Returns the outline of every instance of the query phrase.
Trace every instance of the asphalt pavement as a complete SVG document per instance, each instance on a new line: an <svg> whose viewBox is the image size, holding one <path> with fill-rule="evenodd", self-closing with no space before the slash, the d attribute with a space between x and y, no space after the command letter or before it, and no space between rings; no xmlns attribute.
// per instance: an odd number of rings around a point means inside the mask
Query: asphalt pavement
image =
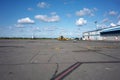
<svg viewBox="0 0 120 80"><path fill-rule="evenodd" d="M68 41L48 40L0 40L0 80L120 80L120 42L114 41L71 41L73 40Z"/></svg>

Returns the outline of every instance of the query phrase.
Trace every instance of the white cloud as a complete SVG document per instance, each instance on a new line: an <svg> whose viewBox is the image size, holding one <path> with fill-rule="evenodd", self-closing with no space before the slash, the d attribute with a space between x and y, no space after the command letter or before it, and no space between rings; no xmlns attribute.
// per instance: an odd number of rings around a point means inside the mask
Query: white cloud
<svg viewBox="0 0 120 80"><path fill-rule="evenodd" d="M56 12L51 12L50 14L52 15L56 15Z"/></svg>
<svg viewBox="0 0 120 80"><path fill-rule="evenodd" d="M99 29L109 27L107 25L103 24L99 24L95 26Z"/></svg>
<svg viewBox="0 0 120 80"><path fill-rule="evenodd" d="M76 12L76 15L79 16L84 16L89 15L90 16L94 16L93 12L97 10L92 9L94 10L88 8L84 8L81 10Z"/></svg>
<svg viewBox="0 0 120 80"><path fill-rule="evenodd" d="M109 20L110 19L106 18L102 20L102 23L108 22Z"/></svg>
<svg viewBox="0 0 120 80"><path fill-rule="evenodd" d="M63 4L65 5L69 3L65 2Z"/></svg>
<svg viewBox="0 0 120 80"><path fill-rule="evenodd" d="M119 14L117 18L120 20L120 16Z"/></svg>
<svg viewBox="0 0 120 80"><path fill-rule="evenodd" d="M7 27L10 29L12 29L12 26Z"/></svg>
<svg viewBox="0 0 120 80"><path fill-rule="evenodd" d="M44 27L43 30L46 31L54 31L58 29L56 26L50 26L48 27Z"/></svg>
<svg viewBox="0 0 120 80"><path fill-rule="evenodd" d="M93 11L98 11L98 9L97 8L93 8Z"/></svg>
<svg viewBox="0 0 120 80"><path fill-rule="evenodd" d="M15 24L14 26L18 28L24 28L24 25L20 24Z"/></svg>
<svg viewBox="0 0 120 80"><path fill-rule="evenodd" d="M53 15L50 17L49 17L46 15L36 15L35 18L45 22L56 22L60 20L59 16L57 15Z"/></svg>
<svg viewBox="0 0 120 80"><path fill-rule="evenodd" d="M115 16L113 15L117 15L117 12L115 11L110 11L109 14L110 15Z"/></svg>
<svg viewBox="0 0 120 80"><path fill-rule="evenodd" d="M117 25L113 23L110 23L110 27L111 26L113 27Z"/></svg>
<svg viewBox="0 0 120 80"><path fill-rule="evenodd" d="M120 19L117 24L118 25L120 25Z"/></svg>
<svg viewBox="0 0 120 80"><path fill-rule="evenodd" d="M114 27L115 26L120 25L120 19L116 24L112 23L110 23L110 26Z"/></svg>
<svg viewBox="0 0 120 80"><path fill-rule="evenodd" d="M33 26L32 31L36 31L41 32L41 31L40 27L34 27Z"/></svg>
<svg viewBox="0 0 120 80"><path fill-rule="evenodd" d="M68 14L65 15L70 18L72 15L68 13Z"/></svg>
<svg viewBox="0 0 120 80"><path fill-rule="evenodd" d="M45 2L40 2L36 5L40 8L48 8L49 6L50 5Z"/></svg>
<svg viewBox="0 0 120 80"><path fill-rule="evenodd" d="M82 26L86 24L87 22L88 21L83 18L79 18L76 22L77 27L78 26Z"/></svg>
<svg viewBox="0 0 120 80"><path fill-rule="evenodd" d="M28 7L30 8L26 9L29 11L33 11L33 8Z"/></svg>
<svg viewBox="0 0 120 80"><path fill-rule="evenodd" d="M109 27L107 25L103 24L99 27L104 28Z"/></svg>
<svg viewBox="0 0 120 80"><path fill-rule="evenodd" d="M33 19L32 21L29 17L24 18L18 19L17 23L18 22L20 24L31 24L35 23Z"/></svg>

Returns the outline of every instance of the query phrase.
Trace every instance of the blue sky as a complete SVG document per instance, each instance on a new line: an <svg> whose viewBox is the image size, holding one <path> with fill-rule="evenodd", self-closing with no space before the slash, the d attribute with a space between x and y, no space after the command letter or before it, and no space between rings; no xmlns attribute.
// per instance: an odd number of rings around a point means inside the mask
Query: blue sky
<svg viewBox="0 0 120 80"><path fill-rule="evenodd" d="M102 28L112 26L120 25L120 8L119 10L120 1L118 0L0 0L0 11L1 9L0 16L0 37L33 37L31 36L38 37L58 37L61 35L65 36L66 37L75 37L82 36L82 32L83 32L96 29L97 28ZM95 23L96 21L96 25Z"/></svg>

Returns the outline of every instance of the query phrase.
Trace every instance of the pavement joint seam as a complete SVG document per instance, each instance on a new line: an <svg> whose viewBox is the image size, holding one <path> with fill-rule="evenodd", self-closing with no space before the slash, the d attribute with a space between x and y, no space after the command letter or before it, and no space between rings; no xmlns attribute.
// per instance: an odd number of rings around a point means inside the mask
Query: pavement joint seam
<svg viewBox="0 0 120 80"><path fill-rule="evenodd" d="M101 53L100 52L96 50L97 51L93 51L99 54L106 55L104 56L110 57L115 59L120 60L120 58L112 56L107 54ZM86 49L89 51L89 50L93 50L94 49L83 47L81 47L77 45L77 47L81 48Z"/></svg>
<svg viewBox="0 0 120 80"><path fill-rule="evenodd" d="M53 57L54 55L55 57L55 54L51 54L53 55L48 59L48 64L50 62Z"/></svg>
<svg viewBox="0 0 120 80"><path fill-rule="evenodd" d="M103 64L112 63L120 63L120 61L87 61L89 62L85 61L81 61L83 62L78 61L76 61L81 63L84 64L98 64L105 63ZM29 65L32 64L30 65L35 64L57 64L55 63L20 63L16 64L0 64L0 66L7 65ZM70 64L74 62L64 62L66 63L62 62L58 64Z"/></svg>
<svg viewBox="0 0 120 80"><path fill-rule="evenodd" d="M95 53L101 54L105 56L110 57L115 59L120 60L120 58L113 56L103 53L97 52Z"/></svg>
<svg viewBox="0 0 120 80"><path fill-rule="evenodd" d="M54 74L53 74L51 79L50 80L52 80L52 78L56 76L58 72L59 68L59 65L60 64L56 63L56 68Z"/></svg>
<svg viewBox="0 0 120 80"><path fill-rule="evenodd" d="M33 59L38 55L39 55L40 51L39 51L28 61L31 63L33 63Z"/></svg>

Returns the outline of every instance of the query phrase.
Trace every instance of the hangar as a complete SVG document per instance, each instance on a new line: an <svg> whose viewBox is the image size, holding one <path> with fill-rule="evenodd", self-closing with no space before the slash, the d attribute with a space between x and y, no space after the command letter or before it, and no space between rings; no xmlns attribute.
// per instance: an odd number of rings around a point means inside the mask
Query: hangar
<svg viewBox="0 0 120 80"><path fill-rule="evenodd" d="M83 35L82 39L85 40L113 40L120 41L120 25L117 25L119 26L105 28L93 30L91 31L84 32Z"/></svg>

